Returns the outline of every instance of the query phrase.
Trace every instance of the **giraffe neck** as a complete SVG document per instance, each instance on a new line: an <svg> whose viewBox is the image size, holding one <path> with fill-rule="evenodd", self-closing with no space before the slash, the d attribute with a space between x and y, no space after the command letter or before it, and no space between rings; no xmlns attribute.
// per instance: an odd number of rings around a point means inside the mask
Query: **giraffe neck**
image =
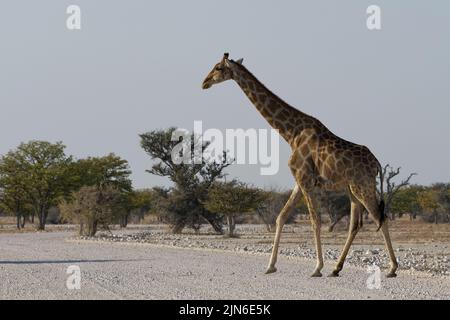
<svg viewBox="0 0 450 320"><path fill-rule="evenodd" d="M256 108L274 129L277 129L280 135L290 144L291 144L294 138L306 127L311 124L312 117L301 112L289 105L273 93L268 89L254 76L243 66L234 63L233 78Z"/></svg>

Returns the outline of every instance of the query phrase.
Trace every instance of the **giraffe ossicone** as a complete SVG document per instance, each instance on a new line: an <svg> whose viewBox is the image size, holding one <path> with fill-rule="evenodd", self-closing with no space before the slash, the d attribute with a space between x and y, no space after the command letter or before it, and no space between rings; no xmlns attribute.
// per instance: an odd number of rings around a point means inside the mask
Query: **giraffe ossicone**
<svg viewBox="0 0 450 320"><path fill-rule="evenodd" d="M323 124L319 120L296 109L285 102L263 85L242 63L229 58L229 54L225 53L221 61L216 64L203 81L202 88L207 89L215 85L228 80L234 80L260 113L267 121L289 144L292 151L288 164L296 182L290 197L278 216L272 252L266 273L272 273L276 271L276 264L282 228L292 210L302 194L305 198L314 232L317 260L317 264L312 276L319 277L324 264L320 234L321 230L321 220L318 211L318 205L317 194L323 190L346 191L351 201L350 227L348 236L342 252L334 269L330 276L338 276L343 267L346 256L357 233L362 210L366 209L371 217L382 231L386 248L390 256L391 266L387 276L395 278L398 265L389 235L388 226L384 213L384 201L377 198L376 187L376 176L381 173L380 163L367 147L350 142L341 138L334 134Z"/></svg>

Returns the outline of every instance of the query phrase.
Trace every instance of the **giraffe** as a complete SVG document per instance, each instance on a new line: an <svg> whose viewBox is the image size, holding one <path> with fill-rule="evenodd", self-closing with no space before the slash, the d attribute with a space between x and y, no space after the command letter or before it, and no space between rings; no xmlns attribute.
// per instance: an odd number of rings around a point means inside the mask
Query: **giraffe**
<svg viewBox="0 0 450 320"><path fill-rule="evenodd" d="M364 207L378 227L377 231L381 229L387 251L390 257L390 268L386 277L396 277L397 263L388 230L388 224L385 218L383 200L378 200L376 192L376 177L381 171L380 163L367 147L347 141L335 135L323 124L319 120L292 107L269 90L242 64L243 58L236 61L229 59L229 54L225 53L222 59L213 68L203 81L202 88L207 90L214 85L231 79L235 81L260 113L290 146L292 151L288 164L296 183L288 200L278 215L276 222L276 230L270 259L266 274L277 272L276 265L279 244L283 227L294 206L303 194L307 205L314 234L317 261L315 269L311 277L322 277L323 258L320 234L321 230L321 221L318 211L318 195L324 190L348 192L351 203L350 224L347 239L341 254L333 271L329 276L337 277L342 269L347 255L353 240L358 232L362 211Z"/></svg>

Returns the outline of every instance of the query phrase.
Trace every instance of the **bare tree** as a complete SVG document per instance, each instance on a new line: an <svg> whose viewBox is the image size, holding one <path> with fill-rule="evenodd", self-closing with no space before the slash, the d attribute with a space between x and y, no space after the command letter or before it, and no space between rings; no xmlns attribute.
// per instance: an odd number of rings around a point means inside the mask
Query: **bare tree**
<svg viewBox="0 0 450 320"><path fill-rule="evenodd" d="M380 197L383 196L385 203L385 213L391 220L395 220L395 213L391 211L392 200L399 190L409 185L410 181L413 176L417 175L417 173L410 173L407 178L402 180L398 183L394 182L394 178L400 174L401 167L394 169L390 164L386 164L382 169L379 179L379 190L377 190ZM382 190L384 185L386 186L386 190Z"/></svg>

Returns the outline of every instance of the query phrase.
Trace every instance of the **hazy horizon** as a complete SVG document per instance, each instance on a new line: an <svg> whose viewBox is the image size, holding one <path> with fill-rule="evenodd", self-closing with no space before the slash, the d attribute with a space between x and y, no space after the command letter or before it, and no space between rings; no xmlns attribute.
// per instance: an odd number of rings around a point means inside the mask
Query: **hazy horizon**
<svg viewBox="0 0 450 320"><path fill-rule="evenodd" d="M192 129L195 120L202 120L204 129L246 128L269 129L268 125L236 85L230 81L206 91L201 89L201 81L226 51L234 60L243 57L245 66L271 90L293 106L319 119L334 133L347 140L368 146L381 162L402 167L402 177L417 171L412 183L450 182L450 141L450 86L450 3L397 1L312 1L259 2L167 1L55 1L44 0L37 2L18 0L3 4L0 19L2 58L0 62L0 104L4 115L0 131L0 155L22 142L34 139L64 142L68 153L76 157L99 156L114 152L129 161L135 188L169 184L168 180L145 172L151 165L150 159L140 147L139 134L156 129L164 129L172 126ZM290 147L280 139L280 169L276 176L261 176L257 165L234 165L227 171L229 175L263 187L292 188L294 181L287 166ZM370 32L366 27L366 8L372 4L380 5L382 14L382 30ZM72 4L80 5L82 30L70 31L66 28L66 7Z"/></svg>

